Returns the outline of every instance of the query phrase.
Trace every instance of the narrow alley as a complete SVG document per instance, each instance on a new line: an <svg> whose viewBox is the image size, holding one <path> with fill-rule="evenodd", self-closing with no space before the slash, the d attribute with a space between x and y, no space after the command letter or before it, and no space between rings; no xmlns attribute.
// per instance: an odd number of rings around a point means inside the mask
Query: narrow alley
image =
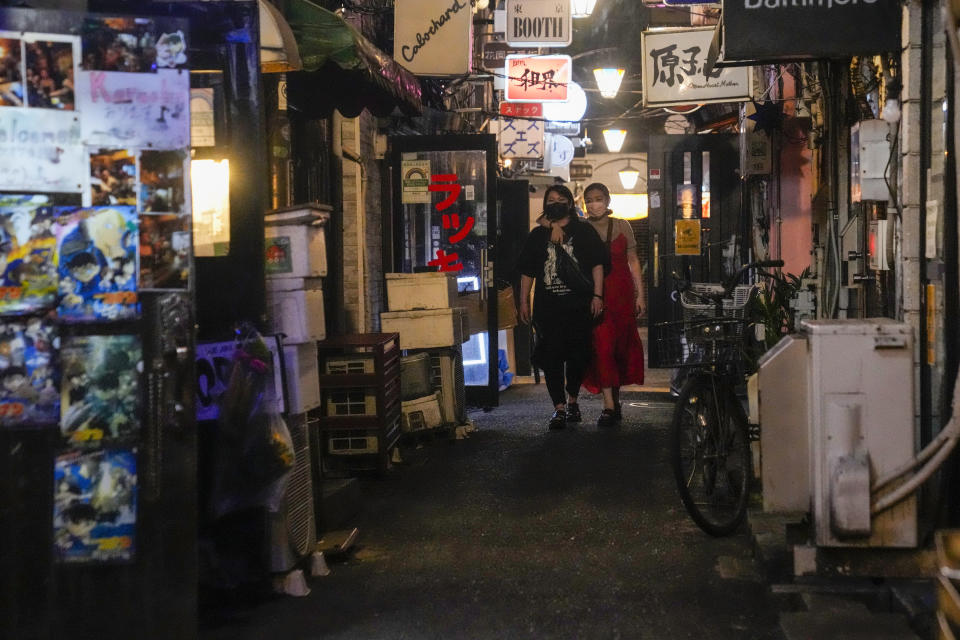
<svg viewBox="0 0 960 640"><path fill-rule="evenodd" d="M595 424L599 400L583 398L584 422L555 433L546 430L549 403L542 385L515 385L502 394L500 408L470 413L478 429L466 440L425 442L421 448L403 449L404 463L393 468L387 481L363 480L363 510L354 520L361 533L354 553L344 562L330 563L331 575L309 579L311 593L304 598L280 597L245 608L234 605L210 610L201 630L201 638L519 638L780 638L776 609L766 603L767 591L752 560L751 540L745 527L736 535L719 540L706 536L690 520L676 495L667 453L668 425L673 402L668 393L625 392L623 426L601 431Z"/></svg>

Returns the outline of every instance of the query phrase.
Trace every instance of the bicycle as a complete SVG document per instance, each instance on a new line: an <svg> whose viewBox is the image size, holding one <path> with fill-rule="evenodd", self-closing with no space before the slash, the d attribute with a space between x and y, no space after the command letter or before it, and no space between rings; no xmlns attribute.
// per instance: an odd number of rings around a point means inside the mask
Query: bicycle
<svg viewBox="0 0 960 640"><path fill-rule="evenodd" d="M690 516L703 531L713 536L725 536L734 532L745 517L752 473L750 439L746 414L735 390L744 379L744 351L749 321L745 312L757 285L736 285L743 273L756 267L783 267L783 261L766 260L743 265L725 285L692 283L673 274L680 303L684 311L684 320L660 323L657 344L662 362L670 366L688 369L688 376L679 393L673 414L670 443L673 472L682 503Z"/></svg>

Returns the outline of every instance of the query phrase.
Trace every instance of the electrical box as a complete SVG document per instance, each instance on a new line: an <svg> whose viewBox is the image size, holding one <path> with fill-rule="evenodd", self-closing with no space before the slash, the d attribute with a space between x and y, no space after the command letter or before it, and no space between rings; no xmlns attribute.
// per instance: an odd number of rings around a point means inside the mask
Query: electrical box
<svg viewBox="0 0 960 640"><path fill-rule="evenodd" d="M890 195L885 174L891 164L891 127L885 120L874 119L858 122L851 129L850 164L851 202L870 201L889 201Z"/></svg>
<svg viewBox="0 0 960 640"><path fill-rule="evenodd" d="M914 457L913 333L910 325L883 318L860 320L806 320L800 323L809 347L808 372L809 474L817 546L915 547L917 543L917 500L915 495L869 519L869 478L880 477L904 465Z"/></svg>

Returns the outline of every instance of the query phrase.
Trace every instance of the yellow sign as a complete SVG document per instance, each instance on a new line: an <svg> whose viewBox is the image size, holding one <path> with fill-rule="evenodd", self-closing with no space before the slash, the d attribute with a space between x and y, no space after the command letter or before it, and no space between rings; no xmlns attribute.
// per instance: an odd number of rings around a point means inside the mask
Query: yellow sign
<svg viewBox="0 0 960 640"><path fill-rule="evenodd" d="M699 255L701 250L700 245L701 238L700 229L700 220L696 219L681 219L675 221L675 254L680 255Z"/></svg>

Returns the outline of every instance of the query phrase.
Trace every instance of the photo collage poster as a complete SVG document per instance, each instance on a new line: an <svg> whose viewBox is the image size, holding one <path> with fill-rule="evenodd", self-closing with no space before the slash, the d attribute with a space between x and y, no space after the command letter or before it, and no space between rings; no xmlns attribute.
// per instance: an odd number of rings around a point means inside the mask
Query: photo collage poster
<svg viewBox="0 0 960 640"><path fill-rule="evenodd" d="M189 290L192 256L189 165L190 79L186 22L174 18L89 15L72 34L0 31L0 309L0 428L59 428L62 444L55 460L54 555L61 562L132 561L135 553L137 450L141 438L143 357L140 336L112 334L140 315L139 290ZM104 325L102 333L89 325Z"/></svg>
<svg viewBox="0 0 960 640"><path fill-rule="evenodd" d="M137 499L138 487L136 449L122 450L73 451L57 456L54 463L54 499L53 504L54 552L58 561L68 563L103 562L128 562L134 559Z"/></svg>

